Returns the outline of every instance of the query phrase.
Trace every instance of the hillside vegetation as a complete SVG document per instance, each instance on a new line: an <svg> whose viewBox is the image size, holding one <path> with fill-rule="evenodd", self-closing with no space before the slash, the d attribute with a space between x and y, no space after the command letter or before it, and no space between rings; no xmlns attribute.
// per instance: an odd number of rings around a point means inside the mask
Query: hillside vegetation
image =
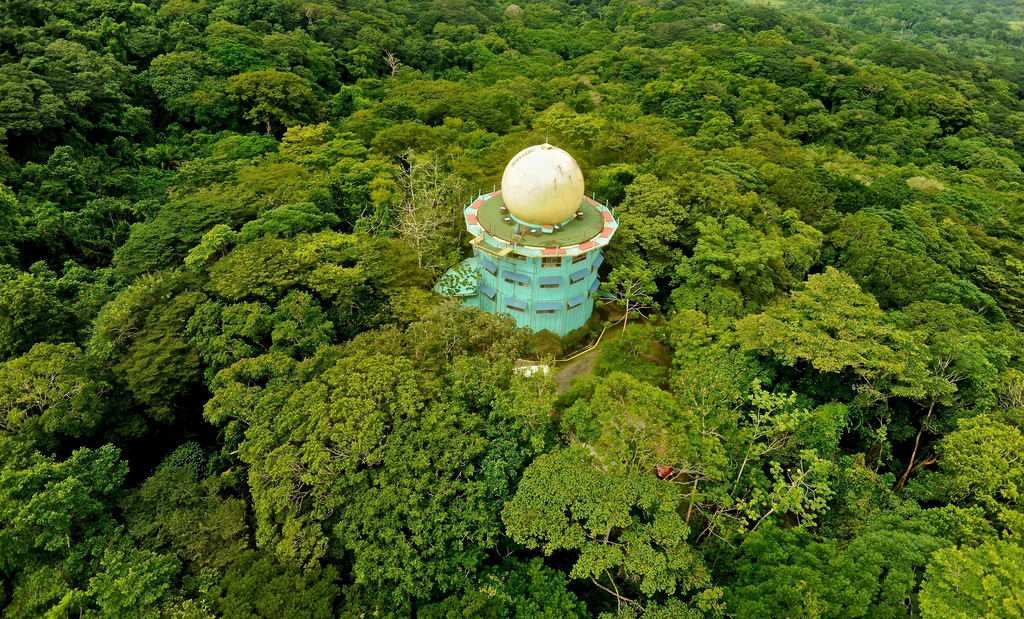
<svg viewBox="0 0 1024 619"><path fill-rule="evenodd" d="M570 618L1016 618L1024 615L1024 357L1024 78L1020 6L1009 4L790 0L768 4L699 0L488 3L482 0L7 0L0 3L0 609L7 618ZM559 339L515 328L512 318L479 313L430 292L440 274L470 254L460 209L481 188L491 189L516 151L545 140L569 151L583 167L588 190L613 206L620 224L601 274L611 292L637 288L650 320L635 320L600 352L594 371L559 393L553 380L514 373L515 360L578 350L594 329Z"/></svg>

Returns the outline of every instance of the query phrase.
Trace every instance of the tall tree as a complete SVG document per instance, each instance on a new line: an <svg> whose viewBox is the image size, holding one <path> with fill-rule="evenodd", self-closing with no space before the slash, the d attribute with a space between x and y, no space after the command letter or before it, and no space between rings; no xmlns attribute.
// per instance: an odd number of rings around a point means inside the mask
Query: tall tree
<svg viewBox="0 0 1024 619"><path fill-rule="evenodd" d="M231 77L226 89L227 93L237 98L248 108L244 115L245 119L263 124L267 134L274 133L275 125L287 127L314 119L317 115L317 102L311 90L299 76L289 72L282 72L275 69L268 69L257 71L252 71Z"/></svg>

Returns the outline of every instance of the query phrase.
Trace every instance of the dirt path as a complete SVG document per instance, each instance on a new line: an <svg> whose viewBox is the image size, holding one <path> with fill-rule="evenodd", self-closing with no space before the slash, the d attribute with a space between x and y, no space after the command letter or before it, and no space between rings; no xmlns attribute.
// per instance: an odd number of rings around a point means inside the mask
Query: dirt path
<svg viewBox="0 0 1024 619"><path fill-rule="evenodd" d="M600 347L597 348L563 364L559 364L558 370L553 377L558 384L557 392L562 393L568 388L573 378L589 374L593 372L597 357L600 352Z"/></svg>
<svg viewBox="0 0 1024 619"><path fill-rule="evenodd" d="M552 377L558 384L557 392L562 393L568 388L573 378L587 375L593 372L598 356L605 345L617 339L622 329L620 321L624 315L622 309L615 305L609 304L594 310L605 320L613 324L605 331L599 344L590 351L570 361L557 363ZM670 368L672 359L671 354L661 342L655 342L650 355L651 360L658 365ZM642 318L631 320L630 323L650 324L649 320Z"/></svg>

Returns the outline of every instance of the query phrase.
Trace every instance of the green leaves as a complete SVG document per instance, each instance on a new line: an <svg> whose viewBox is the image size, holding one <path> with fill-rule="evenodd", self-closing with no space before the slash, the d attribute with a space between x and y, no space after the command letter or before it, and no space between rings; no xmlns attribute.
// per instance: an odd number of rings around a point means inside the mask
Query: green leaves
<svg viewBox="0 0 1024 619"><path fill-rule="evenodd" d="M99 423L104 407L102 397L109 385L93 377L93 369L81 349L71 344L36 344L29 353L0 365L0 428L44 447L53 447L60 436L80 436L88 433Z"/></svg>
<svg viewBox="0 0 1024 619"><path fill-rule="evenodd" d="M588 449L576 446L540 456L526 471L515 496L503 509L502 518L511 537L529 548L540 548L547 556L558 550L574 550L580 552L571 572L572 577L589 579L622 603L634 602L632 588L618 588L633 580L639 592L647 597L662 593L674 594L709 585L708 576L700 558L685 541L690 529L678 512L678 497L672 484L661 480L652 472L632 470L627 463L610 462L600 468L593 467Z"/></svg>
<svg viewBox="0 0 1024 619"><path fill-rule="evenodd" d="M272 133L275 124L291 126L309 119L308 109L315 109L316 101L312 92L300 77L294 74L273 69L252 71L231 77L226 92L240 100L248 109L243 116L248 120L264 124L267 134Z"/></svg>
<svg viewBox="0 0 1024 619"><path fill-rule="evenodd" d="M658 308L653 299L657 291L657 286L654 281L654 275L649 268L641 266L620 266L612 270L606 281L601 284L601 290L615 299L616 303L622 306L624 311L623 324L623 332L630 318L641 318L646 311Z"/></svg>
<svg viewBox="0 0 1024 619"><path fill-rule="evenodd" d="M435 405L397 425L383 447L381 465L368 476L372 484L361 484L349 494L350 508L340 515L331 535L354 557L353 573L358 582L364 583L386 600L404 606L411 599L427 599L433 595L457 591L469 585L491 549L502 539L498 516L500 503L495 501L481 462L492 448L483 420L458 408Z"/></svg>
<svg viewBox="0 0 1024 619"><path fill-rule="evenodd" d="M163 615L159 604L173 583L181 566L176 559L145 551L130 549L106 549L100 563L100 572L90 580L87 593L98 608L101 616L117 619L157 619Z"/></svg>
<svg viewBox="0 0 1024 619"><path fill-rule="evenodd" d="M566 414L566 422L574 431L575 437L590 449L593 455L592 465L608 473L623 470L639 473L657 474L658 468L671 470L667 477L674 480L683 476L709 475L709 452L715 448L697 441L696 420L681 408L673 396L653 386L622 373L615 372L597 384L588 402L578 401Z"/></svg>
<svg viewBox="0 0 1024 619"><path fill-rule="evenodd" d="M115 447L107 446L96 450L80 449L62 463L44 456L10 438L0 437L0 517L7 525L0 532L0 572L11 575L35 560L58 563L65 562L62 570L75 574L83 570L90 555L100 552L116 525L111 509L121 492L121 485L127 474L127 465L119 459L120 453Z"/></svg>
<svg viewBox="0 0 1024 619"><path fill-rule="evenodd" d="M271 619L275 617L308 617L312 619L328 619L333 616L333 604L340 591L336 581L339 575L333 566L304 573L296 567L279 562L273 556L265 555L249 550L227 568L221 581L209 592L216 610L227 619Z"/></svg>
<svg viewBox="0 0 1024 619"><path fill-rule="evenodd" d="M823 274L810 276L803 290L794 291L787 300L761 314L746 317L736 322L737 335L744 349L770 351L789 365L806 362L819 371L829 373L852 371L860 380L860 387L868 401L883 398L888 394L921 397L925 392L921 384L925 370L919 344L911 337L889 324L873 297L862 292L851 277L830 267Z"/></svg>
<svg viewBox="0 0 1024 619"><path fill-rule="evenodd" d="M773 230L770 234L761 233L740 218L730 215L721 222L712 216L697 225L700 235L692 257L682 259L675 270L685 284L672 293L677 306L697 308L716 315L735 316L762 308L801 279L817 258L823 235L812 227L799 221L794 212L788 211L785 219L791 226L790 235L785 237Z"/></svg>
<svg viewBox="0 0 1024 619"><path fill-rule="evenodd" d="M0 361L28 352L36 343L45 342L55 343L74 339L77 320L72 311L58 296L59 289L51 274L41 273L37 275L26 273L16 273L11 270L0 270Z"/></svg>
<svg viewBox="0 0 1024 619"><path fill-rule="evenodd" d="M959 422L958 429L945 436L941 444L941 468L946 477L946 493L953 502L972 498L991 508L1002 502L1018 503L1024 481L1024 436L1018 427L1002 422L987 415L983 414Z"/></svg>
<svg viewBox="0 0 1024 619"><path fill-rule="evenodd" d="M933 559L935 553L951 545L949 541L939 536L928 525L916 520L905 520L893 516L880 518L858 536L842 554L842 572L851 585L848 596L851 616L877 617L881 619L903 617L919 608L917 596L924 575L921 570Z"/></svg>
<svg viewBox="0 0 1024 619"><path fill-rule="evenodd" d="M190 193L178 200L171 201L149 220L134 227L128 239L115 253L113 262L119 272L129 278L135 278L179 265L190 249L201 242L205 234L217 225L234 226L255 214L255 209L239 203L235 196L219 195L212 192Z"/></svg>
<svg viewBox="0 0 1024 619"><path fill-rule="evenodd" d="M222 425L238 444L238 455L248 466L258 544L284 560L314 565L343 552L352 554L352 575L375 595L404 607L411 600L457 591L468 585L488 550L500 537L495 496L505 496L533 446L520 436L528 420L502 415L488 419L462 405L455 391L451 402L434 400L430 376L402 356L353 354L323 347L317 355L299 365L273 354L241 361L220 373L214 383L215 396L207 406L207 418Z"/></svg>
<svg viewBox="0 0 1024 619"><path fill-rule="evenodd" d="M837 553L834 541L816 542L809 533L800 528L780 530L773 527L766 527L747 536L740 547L740 557L735 562L731 580L733 584L725 590L728 609L739 619L762 617L794 618L799 617L840 617L842 610L837 598L849 587L849 583L841 574L837 574L832 563Z"/></svg>
<svg viewBox="0 0 1024 619"><path fill-rule="evenodd" d="M5 185L0 184L0 232L0 264L12 261L17 252L12 245L14 241L18 240L22 228L21 215L21 207L13 191Z"/></svg>
<svg viewBox="0 0 1024 619"><path fill-rule="evenodd" d="M1024 255L1021 250L1024 116L1020 90L1024 13L1004 1L998 15L960 0L908 9L889 2L786 0L825 22L740 3L496 3L250 0L130 2L11 0L4 2L0 91L0 396L0 615L7 617L485 617L609 617L629 618L1016 616L1022 475ZM620 226L609 246L603 296L623 305L629 321L651 310L653 327L625 324L550 378L515 374L516 360L578 345L515 328L514 320L439 298L436 275L465 258L464 193L497 184L510 155L547 137L571 147L598 198L609 200ZM447 292L474 276L460 271Z"/></svg>
<svg viewBox="0 0 1024 619"><path fill-rule="evenodd" d="M626 198L616 212L621 224L614 242L609 248L608 256L611 263L619 265L646 265L654 278L666 277L673 271L682 254L682 246L687 237L686 224L690 217L689 212L680 201L678 193L669 185L660 181L652 173L637 176L626 189Z"/></svg>
<svg viewBox="0 0 1024 619"><path fill-rule="evenodd" d="M187 325L187 333L193 336L191 341L199 351L207 368L205 373L207 380L211 380L221 370L239 360L256 356L265 350L264 345L271 328L270 320L271 310L266 304L257 302L249 303L238 303L227 305L213 301L207 301L196 308Z"/></svg>
<svg viewBox="0 0 1024 619"><path fill-rule="evenodd" d="M589 616L582 601L566 588L567 580L561 572L544 566L542 559L533 559L526 564L507 558L497 566L486 570L482 575L477 585L468 589L459 597L452 596L439 603L423 607L417 614L426 619L457 616L452 613L471 614L476 617L498 618L503 617L519 617L531 619L559 619L564 617L582 619Z"/></svg>
<svg viewBox="0 0 1024 619"><path fill-rule="evenodd" d="M974 617L1011 618L1024 613L1024 598L1022 598L1021 575L1024 571L1024 549L1015 543L1004 541L993 541L974 549L949 548L937 551L928 567L920 596L920 605L922 616L928 619L950 619L962 617Z"/></svg>
<svg viewBox="0 0 1024 619"><path fill-rule="evenodd" d="M66 106L59 96L55 96L52 87L40 76L28 70L19 63L7 63L0 70L0 118L2 122L0 126L8 139L14 136L39 133L46 127L60 126L61 122L60 114Z"/></svg>
<svg viewBox="0 0 1024 619"><path fill-rule="evenodd" d="M230 496L228 488L222 488L217 478L200 479L201 473L191 466L175 467L164 465L138 487L126 493L120 504L128 532L137 540L140 548L149 551L173 554L182 562L186 573L193 575L203 570L222 571L248 548L250 533L246 520L248 511L244 500Z"/></svg>
<svg viewBox="0 0 1024 619"><path fill-rule="evenodd" d="M289 354L304 357L312 356L319 347L332 343L334 334L333 323L327 320L317 300L306 292L292 291L279 303L270 319L272 325L271 338L274 345Z"/></svg>
<svg viewBox="0 0 1024 619"><path fill-rule="evenodd" d="M250 465L249 482L253 492L258 544L273 548L281 557L306 563L320 559L327 550L322 525L345 502L345 489L358 481L367 468L380 466L384 456L385 443L394 426L421 406L410 364L403 359L381 355L365 358L342 358L322 376L304 385L279 408L256 406L249 415L246 439L240 450L240 457Z"/></svg>
<svg viewBox="0 0 1024 619"><path fill-rule="evenodd" d="M129 104L130 69L113 58L89 49L80 43L58 38L39 49L37 43L33 63L8 63L0 74L0 90L3 94L3 106L0 110L0 130L5 130L9 137L35 135L50 127L59 128L65 127L82 132L99 129L110 132L120 129L134 129L117 125Z"/></svg>
<svg viewBox="0 0 1024 619"><path fill-rule="evenodd" d="M787 395L767 393L755 382L750 400L752 405L751 418L748 424L741 425L736 435L746 446L731 493L736 499L735 509L741 514L745 524L754 531L774 515L789 514L800 523L807 523L824 511L828 501L834 494L830 482L834 469L833 462L822 458L812 449L800 449L799 430L817 421L810 411L795 407L796 393ZM751 480L743 480L745 471L750 475Z"/></svg>

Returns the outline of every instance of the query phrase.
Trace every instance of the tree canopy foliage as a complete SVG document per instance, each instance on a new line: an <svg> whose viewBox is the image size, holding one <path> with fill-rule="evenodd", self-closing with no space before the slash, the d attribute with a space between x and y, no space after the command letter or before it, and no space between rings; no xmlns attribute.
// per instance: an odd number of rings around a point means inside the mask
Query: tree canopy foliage
<svg viewBox="0 0 1024 619"><path fill-rule="evenodd" d="M1011 2L872 0L744 2L738 0L584 1L380 0L11 0L0 3L0 615L7 617L343 617L501 618L1020 617L1024 611L1024 336L1024 12ZM440 275L472 254L461 210L477 189L492 190L515 152L545 140L569 151L580 164L588 189L613 209L620 225L601 265L601 317L564 338L517 328L511 316L482 313L432 292ZM575 379L520 374L517 360L573 353L594 337L617 305L626 315Z"/></svg>

